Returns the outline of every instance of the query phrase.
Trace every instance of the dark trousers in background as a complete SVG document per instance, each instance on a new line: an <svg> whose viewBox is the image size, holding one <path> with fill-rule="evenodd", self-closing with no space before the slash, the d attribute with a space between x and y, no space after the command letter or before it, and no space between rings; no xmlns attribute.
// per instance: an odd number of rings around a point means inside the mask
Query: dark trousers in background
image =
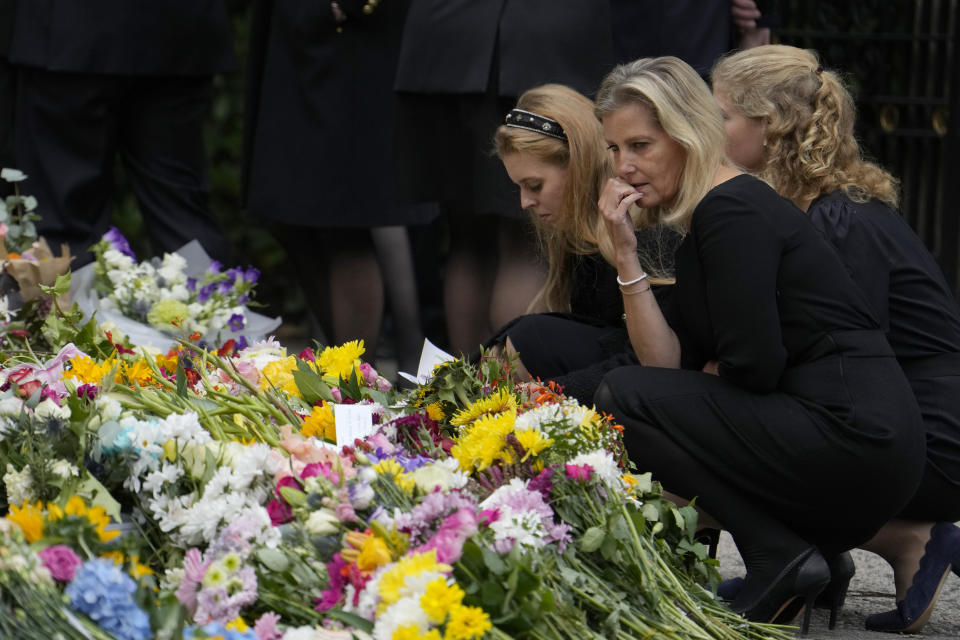
<svg viewBox="0 0 960 640"><path fill-rule="evenodd" d="M210 76L132 76L53 72L23 67L19 69L17 124L15 142L18 166L29 178L22 188L38 199L38 213L43 217L37 228L53 248L67 242L76 258L73 269L93 259L88 250L110 226L114 187L113 165L119 153L139 204L154 255L171 252L196 237L212 257L223 262L229 261L227 241L208 208L209 189L202 127L211 103L212 88Z"/></svg>

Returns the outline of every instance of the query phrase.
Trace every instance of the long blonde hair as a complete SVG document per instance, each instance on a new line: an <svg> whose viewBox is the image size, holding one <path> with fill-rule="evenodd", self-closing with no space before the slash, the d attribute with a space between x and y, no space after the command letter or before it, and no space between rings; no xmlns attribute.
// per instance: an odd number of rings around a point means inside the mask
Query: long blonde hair
<svg viewBox="0 0 960 640"><path fill-rule="evenodd" d="M561 210L548 224L534 223L538 237L548 257L548 279L531 304L530 309L544 308L549 311L570 311L572 256L600 253L609 263L614 264L613 246L603 224L597 205L602 184L612 173L609 155L606 151L601 126L593 115L593 102L571 88L555 84L547 84L529 90L520 96L516 107L556 120L564 130L566 141L524 129L501 125L494 135L494 151L500 159L514 153L526 153L540 160L567 169L567 176L563 191Z"/></svg>
<svg viewBox="0 0 960 640"><path fill-rule="evenodd" d="M803 208L818 196L840 189L856 203L875 198L895 208L898 200L897 181L892 175L874 163L865 160L854 134L855 110L853 99L840 78L833 72L822 68L814 52L784 45L765 45L736 53L721 59L711 72L714 89L741 115L766 120L764 166L757 175L769 183L781 194Z"/></svg>
<svg viewBox="0 0 960 640"><path fill-rule="evenodd" d="M647 108L659 127L685 150L685 159L678 194L669 207L641 209L638 221L642 226L650 226L660 223L682 230L687 228L694 209L710 188L717 170L725 161L723 124L721 115L709 89L699 75L687 64L678 58L666 56L655 58L646 58L618 66L605 77L598 92L595 109L598 118L602 119L617 109L631 105Z"/></svg>

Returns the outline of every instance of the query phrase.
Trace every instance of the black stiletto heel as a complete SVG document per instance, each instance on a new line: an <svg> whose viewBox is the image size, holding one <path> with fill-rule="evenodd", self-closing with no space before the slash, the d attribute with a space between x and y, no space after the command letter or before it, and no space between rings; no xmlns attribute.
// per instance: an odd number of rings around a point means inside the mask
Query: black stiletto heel
<svg viewBox="0 0 960 640"><path fill-rule="evenodd" d="M831 576L830 582L817 598L814 604L815 608L825 608L830 610L830 614L828 627L832 630L836 625L839 611L842 610L851 580L856 571L854 562L848 551L829 558L828 564ZM734 599L743 587L744 580L741 576L722 581L718 587L717 594L720 598L729 601Z"/></svg>
<svg viewBox="0 0 960 640"><path fill-rule="evenodd" d="M831 581L819 596L814 606L820 608L828 608L830 612L828 627L832 631L836 625L838 614L844 605L849 585L856 571L855 565L849 551L830 558L828 562L831 575Z"/></svg>
<svg viewBox="0 0 960 640"><path fill-rule="evenodd" d="M716 559L721 531L715 528L704 528L696 531L694 537L695 541L702 543L708 548L708 557L712 559Z"/></svg>
<svg viewBox="0 0 960 640"><path fill-rule="evenodd" d="M751 602L743 602L745 587L740 592L730 607L751 621L768 622L776 624L789 624L798 613L801 607L805 608L800 634L805 635L809 628L810 613L817 597L830 581L830 569L823 557L815 548L809 548L788 562L760 596ZM743 586L752 578L748 575Z"/></svg>

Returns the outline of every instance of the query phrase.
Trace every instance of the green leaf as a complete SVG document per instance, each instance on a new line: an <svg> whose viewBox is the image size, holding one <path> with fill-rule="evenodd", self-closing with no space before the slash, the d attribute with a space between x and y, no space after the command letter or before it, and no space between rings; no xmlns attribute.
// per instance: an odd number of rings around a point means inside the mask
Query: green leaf
<svg viewBox="0 0 960 640"><path fill-rule="evenodd" d="M480 597L485 609L492 611L498 611L503 602L505 595L504 589L497 582L488 582L482 583Z"/></svg>
<svg viewBox="0 0 960 640"><path fill-rule="evenodd" d="M364 632L371 633L373 629L373 622L352 613L346 612L341 609L336 608L325 611L325 615Z"/></svg>
<svg viewBox="0 0 960 640"><path fill-rule="evenodd" d="M288 503L294 506L301 507L306 506L306 494L299 490L285 486L279 488L279 492Z"/></svg>
<svg viewBox="0 0 960 640"><path fill-rule="evenodd" d="M80 484L76 493L89 499L91 506L101 506L112 519L116 522L120 522L121 518L121 508L120 504L100 482L100 481L87 473L86 476Z"/></svg>
<svg viewBox="0 0 960 640"><path fill-rule="evenodd" d="M314 405L323 400L331 403L334 399L330 387L323 381L322 376L312 369L308 363L298 358L297 361L297 369L292 372L294 381L305 401L311 405Z"/></svg>
<svg viewBox="0 0 960 640"><path fill-rule="evenodd" d="M282 573L286 571L290 568L291 564L286 555L280 550L271 548L263 547L256 552L257 560L271 571L277 573Z"/></svg>
<svg viewBox="0 0 960 640"><path fill-rule="evenodd" d="M492 550L485 547L482 550L484 562L489 570L496 575L502 575L508 570L507 566L502 559L499 554Z"/></svg>
<svg viewBox="0 0 960 640"><path fill-rule="evenodd" d="M595 526L588 529L581 538L580 543L580 547L582 551L589 553L596 551L602 544L606 536L606 531L602 527Z"/></svg>
<svg viewBox="0 0 960 640"><path fill-rule="evenodd" d="M660 518L660 514L658 509L655 505L650 503L646 503L643 507L642 512L644 516L648 521L653 522L658 522Z"/></svg>
<svg viewBox="0 0 960 640"><path fill-rule="evenodd" d="M69 272L66 274L62 274L57 276L54 286L51 287L40 284L39 287L45 294L55 297L59 297L64 295L70 291L70 283L71 277Z"/></svg>
<svg viewBox="0 0 960 640"><path fill-rule="evenodd" d="M187 398L187 380L184 368L181 360L178 358L177 362L176 379L177 395L182 398Z"/></svg>

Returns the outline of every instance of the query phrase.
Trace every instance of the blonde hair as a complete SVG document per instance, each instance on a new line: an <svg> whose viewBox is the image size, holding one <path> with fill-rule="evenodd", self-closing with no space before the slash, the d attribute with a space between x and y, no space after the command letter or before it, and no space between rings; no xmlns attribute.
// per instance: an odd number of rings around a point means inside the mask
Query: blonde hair
<svg viewBox="0 0 960 640"><path fill-rule="evenodd" d="M679 229L686 229L694 209L710 188L717 170L725 161L723 124L721 115L709 89L697 72L679 58L667 56L655 58L646 58L618 66L605 77L596 97L595 113L600 120L618 109L631 105L647 108L658 126L685 150L685 158L678 193L669 207L660 207L640 210L639 220L642 227L661 223Z"/></svg>
<svg viewBox="0 0 960 640"><path fill-rule="evenodd" d="M711 72L714 89L741 115L766 120L764 166L758 175L769 183L781 194L803 208L818 196L840 189L855 202L865 202L873 197L896 208L898 199L896 179L884 169L864 159L854 134L855 108L853 100L840 78L833 71L823 70L814 52L784 45L765 45L733 54L720 60Z"/></svg>
<svg viewBox="0 0 960 640"><path fill-rule="evenodd" d="M514 153L526 153L540 160L567 169L567 176L563 191L561 210L548 224L535 223L538 238L548 256L548 275L545 283L531 304L529 310L542 307L549 311L570 311L572 256L600 253L609 263L614 264L613 246L605 230L597 205L602 184L612 173L609 156L606 151L601 126L594 116L592 102L574 90L562 85L548 84L528 90L518 100L517 107L557 121L564 130L566 141L524 129L501 125L494 135L494 151L500 159Z"/></svg>

